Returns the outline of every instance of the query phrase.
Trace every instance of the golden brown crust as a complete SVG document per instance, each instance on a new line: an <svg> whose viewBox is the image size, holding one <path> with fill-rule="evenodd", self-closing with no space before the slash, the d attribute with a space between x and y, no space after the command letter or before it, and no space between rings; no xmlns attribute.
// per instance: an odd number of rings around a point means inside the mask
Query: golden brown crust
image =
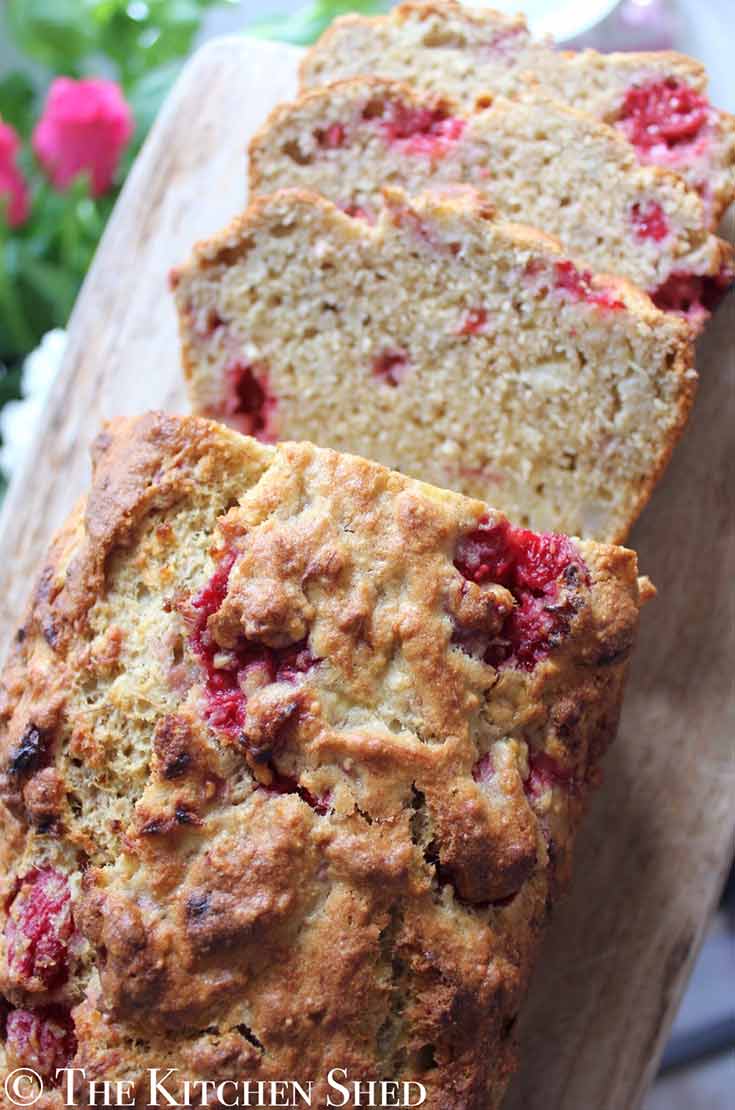
<svg viewBox="0 0 735 1110"><path fill-rule="evenodd" d="M438 2L424 2L420 0L406 0L385 14L367 17L357 14L343 15L334 20L317 41L304 55L299 66L299 72L302 89L308 86L307 77L314 58L347 28L351 26L364 26L368 20L369 25L376 28L409 21L413 16L420 20L427 20L433 17L442 19L448 16L460 16L463 22L482 29L488 25L488 13L468 8L455 0L442 0ZM493 25L528 33L527 21L521 13L511 16L494 10L491 14Z"/></svg>
<svg viewBox="0 0 735 1110"><path fill-rule="evenodd" d="M698 375L693 366L693 353L690 347L689 350L678 350L675 355L673 369L682 385L677 407L677 419L639 492L634 498L630 513L629 524L612 537L613 543L625 543L633 525L647 505L671 458L672 454L686 427L697 390L698 382Z"/></svg>
<svg viewBox="0 0 735 1110"><path fill-rule="evenodd" d="M466 8L455 0L443 0L439 3L406 1L393 8L388 14L368 17L356 14L343 15L334 20L322 34L315 45L305 52L299 66L299 77L302 91L309 87L309 73L315 59L324 49L328 50L332 40L338 38L341 33L352 26L364 26L367 20L372 27L389 26L395 22L400 23L414 16L421 20L436 16L443 19L448 14L461 15L463 21L481 28L486 24L486 13L482 13ZM527 20L520 14L513 17L494 11L492 15L494 25L501 24L510 31L515 30L528 33Z"/></svg>
<svg viewBox="0 0 735 1110"><path fill-rule="evenodd" d="M680 52L669 50L651 51L611 52L603 54L595 50L588 48L582 51L560 51L565 58L588 57L599 59L601 65L610 64L644 68L649 65L667 67L674 70L686 72L689 83L698 91L705 92L708 82L707 68L698 60Z"/></svg>
<svg viewBox="0 0 735 1110"><path fill-rule="evenodd" d="M294 443L268 448L204 420L154 415L111 424L96 445L93 490L54 545L25 629L3 676L2 770L15 784L15 816L0 811L9 899L0 903L0 986L18 1007L75 1005L76 1064L108 1079L142 1077L147 1067L179 1067L186 1078L314 1080L314 1105L324 1104L328 1068L345 1067L355 1079L415 1077L428 1087L428 1107L483 1110L498 1103L513 1064L512 1029L550 902L568 874L571 845L601 755L614 732L639 606L634 553L588 543L561 549L572 563L552 589L565 618L533 667L493 667L460 646L457 637L495 636L515 604L509 586L471 580L454 565L462 541L489 511L481 503L422 485L361 459ZM41 993L8 980L12 946L7 915L20 881L41 865L69 876L76 933L69 947L69 978ZM238 659L237 727L229 728L210 676L231 674ZM47 735L43 767L12 757L30 723ZM129 808L108 808L118 777ZM126 707L126 724L105 714ZM52 1091L40 1105L62 1105Z"/></svg>
<svg viewBox="0 0 735 1110"><path fill-rule="evenodd" d="M455 0L405 0L384 15L368 16L349 14L336 18L320 37L316 44L306 51L300 63L299 72L302 91L308 89L308 76L314 58L328 49L331 41L339 36L345 28L368 25L376 28L406 22L414 18L418 20L460 18L462 23L482 31L492 26L520 32L530 37L527 21L521 13L511 16L494 10L490 11L470 8ZM669 50L601 54L588 48L583 51L558 51L559 55L570 59L581 56L596 57L614 64L622 60L625 65L668 65L672 68L686 71L690 82L697 91L706 91L708 78L706 67L696 59L678 52Z"/></svg>

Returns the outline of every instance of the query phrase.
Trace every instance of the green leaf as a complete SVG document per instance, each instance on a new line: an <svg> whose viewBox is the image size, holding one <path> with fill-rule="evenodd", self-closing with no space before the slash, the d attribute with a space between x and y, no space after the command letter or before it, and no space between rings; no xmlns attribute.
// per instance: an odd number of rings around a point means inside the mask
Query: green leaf
<svg viewBox="0 0 735 1110"><path fill-rule="evenodd" d="M3 241L0 259L0 356L4 359L20 356L36 346L36 333L28 320L23 301L23 296L18 284L18 270L17 245L10 236Z"/></svg>
<svg viewBox="0 0 735 1110"><path fill-rule="evenodd" d="M0 367L0 405L4 405L9 400L15 400L20 398L21 364L10 369L4 365Z"/></svg>
<svg viewBox="0 0 735 1110"><path fill-rule="evenodd" d="M182 69L183 62L176 60L168 63L145 74L133 84L129 91L128 99L135 117L138 135L144 136L150 129L163 102L173 86Z"/></svg>
<svg viewBox="0 0 735 1110"><path fill-rule="evenodd" d="M0 80L0 117L5 122L11 125L26 139L30 137L34 120L34 107L36 96L34 83L26 74L19 71L15 71L8 74Z"/></svg>
<svg viewBox="0 0 735 1110"><path fill-rule="evenodd" d="M117 0L99 0L93 6L98 38L98 48L116 63L125 89L129 92L134 82L153 69L183 57L190 52L194 38L201 24L203 6L200 0L146 0L142 3Z"/></svg>
<svg viewBox="0 0 735 1110"><path fill-rule="evenodd" d="M9 30L20 48L33 58L48 66L53 72L66 73L75 73L78 62L94 45L84 13L85 3L81 0L6 0L6 16Z"/></svg>
<svg viewBox="0 0 735 1110"><path fill-rule="evenodd" d="M255 37L273 39L300 45L307 45L314 42L338 16L354 11L370 14L387 10L391 5L381 0L356 0L343 2L326 0L315 0L315 2L304 7L289 15L254 21L247 29L247 33Z"/></svg>
<svg viewBox="0 0 735 1110"><path fill-rule="evenodd" d="M307 45L315 41L326 28L331 21L315 16L311 10L304 10L287 17L278 17L274 19L255 21L247 27L247 34L257 38L279 41L299 45Z"/></svg>
<svg viewBox="0 0 735 1110"><path fill-rule="evenodd" d="M43 261L27 258L24 265L24 280L46 301L55 325L62 326L66 323L73 307L79 288L79 279L71 269L54 265Z"/></svg>
<svg viewBox="0 0 735 1110"><path fill-rule="evenodd" d="M315 0L315 6L324 14L328 14L333 19L339 16L355 12L363 14L374 14L389 10L392 5L391 0Z"/></svg>
<svg viewBox="0 0 735 1110"><path fill-rule="evenodd" d="M20 164L31 185L31 213L25 226L11 230L5 226L0 203L0 360L18 359L36 346L45 332L54 325L65 323L119 191L116 187L100 198L91 198L86 180L78 179L68 191L58 193L45 178L34 159L29 140L43 94L54 72L73 76L111 74L121 82L137 122L135 138L124 155L118 177L121 182L194 43L204 12L238 0L8 0L0 2L0 28L23 52L49 69L47 75L36 66L29 77L15 72L0 79L0 114L17 128L26 141L20 153Z"/></svg>

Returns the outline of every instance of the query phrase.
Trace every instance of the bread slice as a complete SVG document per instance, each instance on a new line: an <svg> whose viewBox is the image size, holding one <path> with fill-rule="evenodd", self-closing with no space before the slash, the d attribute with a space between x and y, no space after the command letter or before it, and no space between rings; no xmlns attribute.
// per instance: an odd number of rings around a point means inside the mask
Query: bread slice
<svg viewBox="0 0 735 1110"><path fill-rule="evenodd" d="M732 247L709 232L702 199L678 176L655 166L640 166L629 143L616 130L549 100L536 97L519 101L489 97L486 106L463 116L457 106L393 80L358 77L308 92L295 102L278 106L250 145L250 196L268 193L290 186L315 189L349 213L371 219L382 205L382 185L397 185L414 195L430 187L469 182L491 200L503 218L521 221L557 236L568 250L583 257L593 270L620 274L647 291L660 307L684 312L697 329L702 326L733 280Z"/></svg>
<svg viewBox="0 0 735 1110"><path fill-rule="evenodd" d="M234 1102L236 1084L278 1082L312 1083L311 1106L326 1106L330 1069L347 1068L351 1080L422 1083L429 1110L496 1108L515 1062L512 1031L549 910L567 876L572 842L605 748L614 735L640 601L634 552L520 530L486 505L406 479L371 462L302 444L262 445L206 420L152 414L111 424L96 444L92 492L54 542L3 678L0 725L0 988L8 1002L0 1074L30 1066L53 1087L53 1067L84 1068L88 1079L130 1081L137 1106L149 1105L150 1068L178 1103L199 1105L202 1081L224 1083L223 1103ZM50 1089L43 1106L64 1106L60 1091Z"/></svg>
<svg viewBox="0 0 735 1110"><path fill-rule="evenodd" d="M326 84L342 78L365 75L395 78L457 101L468 111L485 93L520 94L534 81L545 94L619 128L632 143L640 160L675 170L703 195L713 229L735 194L735 118L714 108L708 101L705 67L691 58L671 52L602 54L588 49L578 53L556 51L548 40L533 40L522 16L510 17L485 9L472 10L451 0L424 3L402 3L386 16L370 18L357 15L342 16L327 30L304 58L301 72L303 88Z"/></svg>
<svg viewBox="0 0 735 1110"><path fill-rule="evenodd" d="M576 266L554 241L530 229L500 223L475 191L460 189L410 200L399 190L386 192L387 205L374 226L351 218L318 195L288 189L258 201L223 232L196 248L190 261L172 275L180 321L184 366L193 408L267 439L309 439L340 450L352 450L417 477L494 502L521 524L611 541L623 538L648 497L685 422L695 384L689 328L683 320L658 310L645 295L621 279L593 276Z"/></svg>

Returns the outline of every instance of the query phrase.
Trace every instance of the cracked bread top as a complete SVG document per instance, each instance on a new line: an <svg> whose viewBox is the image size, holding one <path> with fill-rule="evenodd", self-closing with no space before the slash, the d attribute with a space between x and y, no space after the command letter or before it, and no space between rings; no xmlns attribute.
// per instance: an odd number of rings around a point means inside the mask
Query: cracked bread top
<svg viewBox="0 0 735 1110"><path fill-rule="evenodd" d="M518 529L482 503L421 484L361 459L302 444L262 445L206 420L153 415L112 423L96 443L93 489L54 542L2 679L0 989L7 1002L3 1067L34 1066L43 1074L69 1060L91 1074L140 1082L146 1067L179 1067L186 1078L312 1079L315 1105L323 1105L328 1068L345 1067L355 1078L418 1078L435 1110L496 1106L514 1064L512 1031L547 911L568 874L572 840L603 751L614 734L641 598L632 551ZM60 1107L60 1092L49 1089L38 1106Z"/></svg>

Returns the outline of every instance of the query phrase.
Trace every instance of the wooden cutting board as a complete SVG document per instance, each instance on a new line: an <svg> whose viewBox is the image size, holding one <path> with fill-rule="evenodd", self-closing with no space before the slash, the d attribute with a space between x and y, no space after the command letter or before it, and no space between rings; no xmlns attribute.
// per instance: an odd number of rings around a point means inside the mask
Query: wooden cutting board
<svg viewBox="0 0 735 1110"><path fill-rule="evenodd" d="M523 1066L507 1100L511 1110L635 1110L653 1077L666 1035L732 854L735 795L733 688L733 473L735 429L735 295L712 323L698 353L702 382L692 422L661 487L632 537L642 568L658 585L660 598L646 609L619 740L606 761L604 789L596 797L579 845L574 890L557 912L522 1020ZM48 540L88 481L88 447L104 417L159 407L177 411L186 407L178 370L175 319L166 279L170 267L184 258L195 239L219 229L245 202L245 144L273 105L295 92L298 49L229 37L210 44L192 60L165 107L127 183L74 312L67 355L31 456L9 491L0 523L0 597L3 650L16 623Z"/></svg>

